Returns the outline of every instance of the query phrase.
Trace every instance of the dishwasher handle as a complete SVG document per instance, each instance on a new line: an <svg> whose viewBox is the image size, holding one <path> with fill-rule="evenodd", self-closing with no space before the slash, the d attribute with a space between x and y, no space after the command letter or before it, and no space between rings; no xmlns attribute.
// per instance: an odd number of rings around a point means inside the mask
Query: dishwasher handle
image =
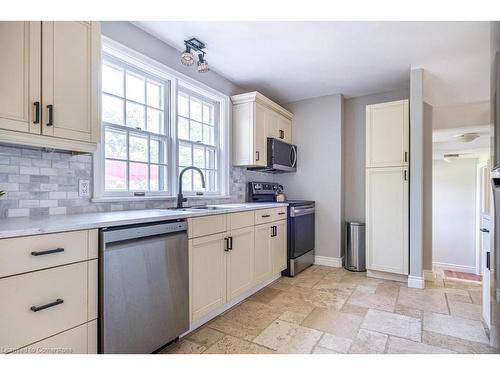
<svg viewBox="0 0 500 375"><path fill-rule="evenodd" d="M153 236L178 233L187 231L187 221L176 221L174 222L164 222L148 224L142 224L107 228L101 230L101 238L103 243L106 244L122 241L136 239Z"/></svg>

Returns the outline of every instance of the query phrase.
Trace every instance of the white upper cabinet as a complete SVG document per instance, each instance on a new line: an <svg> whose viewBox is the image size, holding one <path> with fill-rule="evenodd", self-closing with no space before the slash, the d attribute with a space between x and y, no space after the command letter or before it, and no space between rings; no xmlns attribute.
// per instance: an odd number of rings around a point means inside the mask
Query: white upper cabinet
<svg viewBox="0 0 500 375"><path fill-rule="evenodd" d="M36 118L36 106L40 106L41 96L41 82L40 78L41 70L41 22L25 22L17 21L15 22L0 22L0 48L2 52L0 59L0 129L30 133L28 132L40 133L40 118Z"/></svg>
<svg viewBox="0 0 500 375"><path fill-rule="evenodd" d="M93 152L99 139L100 105L100 23L94 22L68 21L70 22L0 22L0 45L2 49L0 60L0 135L3 142L38 147L44 147L81 152Z"/></svg>
<svg viewBox="0 0 500 375"><path fill-rule="evenodd" d="M288 111L256 91L245 94L237 95L232 97L233 109L233 166L267 166L267 137L276 138L288 143L292 143L292 119L293 115Z"/></svg>
<svg viewBox="0 0 500 375"><path fill-rule="evenodd" d="M43 108L43 134L63 138L86 142L97 142L98 104L99 95L93 94L99 91L100 43L100 32L99 23L93 22L70 22L42 22L42 72L43 90L42 94Z"/></svg>
<svg viewBox="0 0 500 375"><path fill-rule="evenodd" d="M380 167L403 166L408 165L409 157L409 104L408 100L401 100L392 102L370 105L366 106L366 167Z"/></svg>

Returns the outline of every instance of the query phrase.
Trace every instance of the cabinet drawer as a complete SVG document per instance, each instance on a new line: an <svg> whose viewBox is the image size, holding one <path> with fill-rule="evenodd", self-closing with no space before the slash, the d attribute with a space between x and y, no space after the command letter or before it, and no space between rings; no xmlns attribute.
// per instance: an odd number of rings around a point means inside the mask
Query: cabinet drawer
<svg viewBox="0 0 500 375"><path fill-rule="evenodd" d="M188 234L189 238L194 238L217 233L226 232L226 215L222 214L223 215L214 215L202 217L188 219Z"/></svg>
<svg viewBox="0 0 500 375"><path fill-rule="evenodd" d="M69 265L6 278L0 280L0 296L2 296L2 307L0 311L0 347L16 349L28 345L76 326L87 322L87 261ZM56 305L36 311L32 310L57 301L64 301Z"/></svg>
<svg viewBox="0 0 500 375"><path fill-rule="evenodd" d="M244 212L240 212L234 213L227 215L227 230L233 230L246 227L253 226L254 224L254 211L246 211Z"/></svg>
<svg viewBox="0 0 500 375"><path fill-rule="evenodd" d="M84 324L66 331L13 352L13 354L87 354L88 352L89 329L88 324Z"/></svg>
<svg viewBox="0 0 500 375"><path fill-rule="evenodd" d="M287 218L287 207L286 206L282 207L274 208L259 210L255 211L255 225L257 225L274 221L285 219Z"/></svg>
<svg viewBox="0 0 500 375"><path fill-rule="evenodd" d="M97 230L90 231L76 231L14 238L0 239L0 278L21 273L52 267L84 260L88 259L89 253L95 254L97 246Z"/></svg>

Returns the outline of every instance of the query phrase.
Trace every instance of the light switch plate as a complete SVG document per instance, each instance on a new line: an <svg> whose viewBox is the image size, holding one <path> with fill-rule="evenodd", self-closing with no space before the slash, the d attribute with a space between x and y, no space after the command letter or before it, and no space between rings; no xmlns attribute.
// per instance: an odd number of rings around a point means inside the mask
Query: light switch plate
<svg viewBox="0 0 500 375"><path fill-rule="evenodd" d="M80 179L79 182L79 196L82 197L89 197L90 193L90 191L89 180L85 179Z"/></svg>

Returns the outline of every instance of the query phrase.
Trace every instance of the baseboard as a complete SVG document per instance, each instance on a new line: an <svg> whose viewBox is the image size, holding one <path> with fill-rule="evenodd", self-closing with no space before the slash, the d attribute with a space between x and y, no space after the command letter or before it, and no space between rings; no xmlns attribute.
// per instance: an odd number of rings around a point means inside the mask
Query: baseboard
<svg viewBox="0 0 500 375"><path fill-rule="evenodd" d="M407 282L408 278L408 276L404 275L381 271L373 270L367 270L367 276L369 277L387 280L402 282Z"/></svg>
<svg viewBox="0 0 500 375"><path fill-rule="evenodd" d="M190 323L190 329L179 337L183 337L201 326L232 307L241 302L245 299L277 280L281 277L281 273L279 273L249 289L237 297L228 302L195 321Z"/></svg>
<svg viewBox="0 0 500 375"><path fill-rule="evenodd" d="M436 279L436 275L434 271L432 270L423 270L423 275L424 281L434 281Z"/></svg>
<svg viewBox="0 0 500 375"><path fill-rule="evenodd" d="M315 257L314 264L319 265L340 268L343 266L343 259L341 256L340 258L330 257L320 256L316 255Z"/></svg>
<svg viewBox="0 0 500 375"><path fill-rule="evenodd" d="M476 274L476 268L473 266L467 266L448 263L436 262L432 262L433 268L439 268L444 270L448 270L452 271L469 273L474 274Z"/></svg>
<svg viewBox="0 0 500 375"><path fill-rule="evenodd" d="M408 286L409 288L413 288L424 289L425 285L424 277L415 276L409 275L408 278Z"/></svg>

